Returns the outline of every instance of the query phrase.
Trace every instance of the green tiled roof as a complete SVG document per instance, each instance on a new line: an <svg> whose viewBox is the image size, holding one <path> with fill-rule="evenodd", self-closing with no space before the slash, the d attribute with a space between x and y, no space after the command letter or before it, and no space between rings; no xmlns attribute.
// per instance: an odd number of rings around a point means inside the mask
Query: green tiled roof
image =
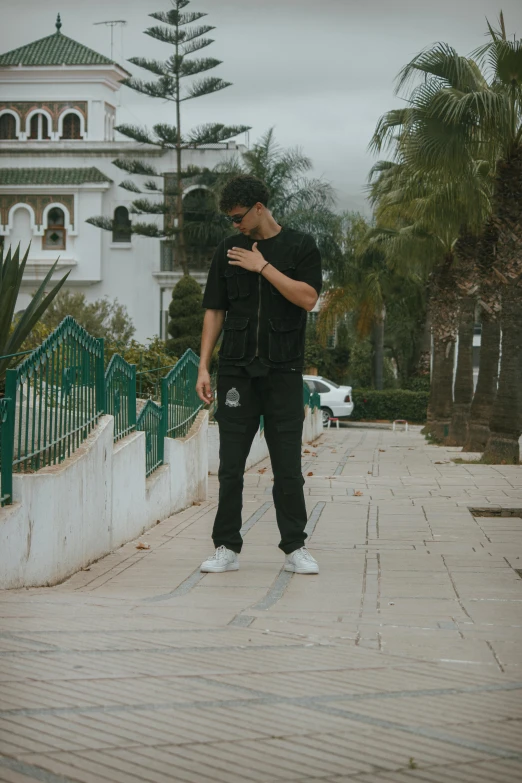
<svg viewBox="0 0 522 783"><path fill-rule="evenodd" d="M94 166L87 168L0 168L0 186L17 185L78 185L86 183L109 183L113 181Z"/></svg>
<svg viewBox="0 0 522 783"><path fill-rule="evenodd" d="M64 65L101 65L113 64L113 61L57 31L53 34L0 55L0 66L41 66Z"/></svg>

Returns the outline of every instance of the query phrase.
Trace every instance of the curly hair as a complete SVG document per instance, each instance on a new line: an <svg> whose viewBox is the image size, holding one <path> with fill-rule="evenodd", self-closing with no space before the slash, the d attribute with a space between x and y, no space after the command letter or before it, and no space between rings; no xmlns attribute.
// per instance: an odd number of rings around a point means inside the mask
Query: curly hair
<svg viewBox="0 0 522 783"><path fill-rule="evenodd" d="M267 207L269 196L269 191L264 182L255 176L247 175L238 175L230 180L225 186L220 196L220 201L219 205L222 212L227 213L237 206L251 207L258 202Z"/></svg>

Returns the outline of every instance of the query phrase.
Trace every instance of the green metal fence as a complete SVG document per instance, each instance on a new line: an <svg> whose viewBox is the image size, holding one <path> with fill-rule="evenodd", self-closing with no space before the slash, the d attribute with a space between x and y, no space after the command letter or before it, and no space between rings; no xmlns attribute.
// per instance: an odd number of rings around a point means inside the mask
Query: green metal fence
<svg viewBox="0 0 522 783"><path fill-rule="evenodd" d="M203 404L197 395L195 389L198 373L199 357L189 348L162 381L162 392L161 397L165 420L165 436L175 438L185 436L188 432Z"/></svg>
<svg viewBox="0 0 522 783"><path fill-rule="evenodd" d="M164 440L165 436L164 419L164 409L152 400L147 400L137 419L136 429L145 432L146 446L146 477L163 464L164 456Z"/></svg>
<svg viewBox="0 0 522 783"><path fill-rule="evenodd" d="M320 396L318 392L314 391L310 396L310 407L312 411L312 412L317 409L321 407L320 398Z"/></svg>
<svg viewBox="0 0 522 783"><path fill-rule="evenodd" d="M66 317L56 330L16 368L6 371L5 400L11 400L13 423L8 413L6 424L11 444L2 449L2 465L9 460L15 471L34 472L47 465L59 463L69 456L92 431L104 409L103 341L92 337L70 317Z"/></svg>
<svg viewBox="0 0 522 783"><path fill-rule="evenodd" d="M136 429L136 366L128 363L116 353L111 359L105 374L105 412L114 417L114 438L115 442Z"/></svg>
<svg viewBox="0 0 522 783"><path fill-rule="evenodd" d="M0 402L0 505L12 503L12 471L34 472L47 465L59 463L72 454L91 432L104 412L114 416L114 441L118 440L135 430L144 431L146 441L146 477L164 463L164 437L184 437L203 406L195 391L200 358L189 348L174 366L139 372L116 353L104 373L103 341L92 337L69 315L52 334L15 369L7 370L5 396ZM137 417L137 379L140 375L147 385L147 392L161 399L161 405L149 398ZM303 382L303 404L314 410L320 407L320 395ZM211 380L215 398L208 412L212 415L217 404L216 375ZM160 378L158 372L168 370L167 376ZM264 422L261 416L260 427L262 431Z"/></svg>
<svg viewBox="0 0 522 783"><path fill-rule="evenodd" d="M12 471L13 451L14 429L14 400L10 398L2 398L0 401L0 507L12 502Z"/></svg>

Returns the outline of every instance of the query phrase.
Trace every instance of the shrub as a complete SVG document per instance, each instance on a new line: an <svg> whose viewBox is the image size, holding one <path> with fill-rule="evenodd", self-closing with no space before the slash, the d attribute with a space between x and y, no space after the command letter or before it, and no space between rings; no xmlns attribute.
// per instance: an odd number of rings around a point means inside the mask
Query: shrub
<svg viewBox="0 0 522 783"><path fill-rule="evenodd" d="M166 343L168 352L180 357L189 347L199 355L204 313L202 306L202 292L200 284L191 276L185 275L178 282L172 291L172 299L169 306L169 312L170 320L168 326L168 332L170 336Z"/></svg>
<svg viewBox="0 0 522 783"><path fill-rule="evenodd" d="M404 384L404 388L413 391L422 391L429 392L431 383L429 373L424 375L420 375L414 376L408 379Z"/></svg>
<svg viewBox="0 0 522 783"><path fill-rule="evenodd" d="M390 390L378 391L370 389L353 389L354 410L351 417L352 420L388 420L405 419L409 422L416 423L424 423L426 419L429 393L421 391L417 392L406 390Z"/></svg>
<svg viewBox="0 0 522 783"><path fill-rule="evenodd" d="M105 361L106 367L113 355L117 353L130 364L135 364L137 373L141 373L137 377L137 397L146 397L150 396L159 400L160 388L160 380L168 373L170 368L177 362L178 358L166 352L165 342L156 336L146 344L141 344L133 340L123 349L116 343L105 343Z"/></svg>
<svg viewBox="0 0 522 783"><path fill-rule="evenodd" d="M41 323L50 333L56 329L65 317L70 315L92 336L98 338L104 338L106 342L115 342L123 346L128 344L136 331L126 306L120 303L117 299L111 301L107 296L92 302L88 302L84 293L67 290L62 290L50 305L41 319Z"/></svg>

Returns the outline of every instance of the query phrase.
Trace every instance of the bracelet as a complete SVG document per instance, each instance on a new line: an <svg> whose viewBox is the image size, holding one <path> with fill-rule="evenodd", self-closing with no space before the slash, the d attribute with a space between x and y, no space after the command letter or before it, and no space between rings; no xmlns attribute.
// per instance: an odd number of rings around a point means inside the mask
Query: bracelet
<svg viewBox="0 0 522 783"><path fill-rule="evenodd" d="M260 271L259 273L261 276L262 272L267 265L269 265L270 262L267 261Z"/></svg>

